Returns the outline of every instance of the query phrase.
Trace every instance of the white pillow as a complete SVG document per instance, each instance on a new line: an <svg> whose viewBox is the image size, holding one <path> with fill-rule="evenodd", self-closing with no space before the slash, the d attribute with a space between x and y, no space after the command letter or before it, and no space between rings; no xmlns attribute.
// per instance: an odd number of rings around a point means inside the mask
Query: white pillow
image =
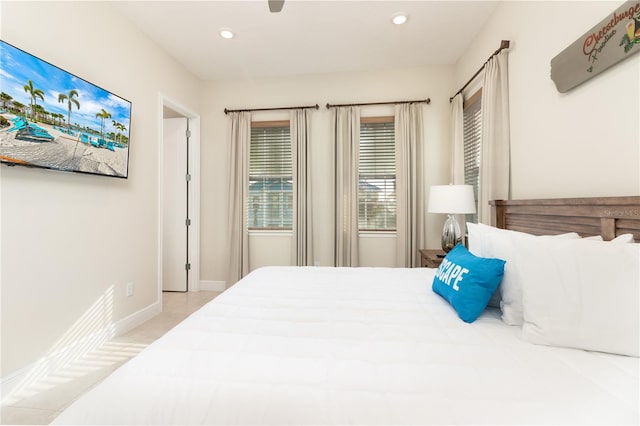
<svg viewBox="0 0 640 426"><path fill-rule="evenodd" d="M633 234L623 234L619 236L610 241L610 242L615 243L635 243L634 239ZM586 237L582 239L585 240L604 241L603 237L598 235L599 236L597 236Z"/></svg>
<svg viewBox="0 0 640 426"><path fill-rule="evenodd" d="M531 343L576 348L640 357L640 244L609 244L605 242L555 239L542 237L524 241L519 248L519 264L522 280L525 323L523 327L523 338Z"/></svg>
<svg viewBox="0 0 640 426"><path fill-rule="evenodd" d="M622 234L612 240L611 241L611 242L616 243L635 243L634 239L633 234Z"/></svg>
<svg viewBox="0 0 640 426"><path fill-rule="evenodd" d="M522 302L522 286L518 272L518 263L516 252L520 242L527 239L536 238L536 236L521 232L501 229L482 224L467 223L469 251L478 257L498 258L506 261L503 278L498 289L490 301L488 306L496 306L496 296L500 297L499 305L502 311L502 318L505 323L511 325L522 325L524 321ZM580 238L576 232L557 236L555 237L576 239Z"/></svg>

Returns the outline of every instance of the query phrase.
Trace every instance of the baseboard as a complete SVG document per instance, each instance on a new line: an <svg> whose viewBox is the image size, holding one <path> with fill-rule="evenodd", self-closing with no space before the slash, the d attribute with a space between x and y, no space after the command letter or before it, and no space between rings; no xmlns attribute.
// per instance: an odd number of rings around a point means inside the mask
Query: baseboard
<svg viewBox="0 0 640 426"><path fill-rule="evenodd" d="M226 288L226 282L222 281L202 280L200 282L200 291L207 291L222 292L227 289Z"/></svg>
<svg viewBox="0 0 640 426"><path fill-rule="evenodd" d="M81 357L97 348L104 343L133 329L161 312L161 303L157 301L152 304L81 339L75 341L64 347L46 355L38 360L18 370L0 378L0 394L2 398L2 403L10 403L10 399L30 387L62 370Z"/></svg>
<svg viewBox="0 0 640 426"><path fill-rule="evenodd" d="M115 336L119 336L131 330L162 312L162 307L161 302L157 301L152 304L114 323L114 328Z"/></svg>

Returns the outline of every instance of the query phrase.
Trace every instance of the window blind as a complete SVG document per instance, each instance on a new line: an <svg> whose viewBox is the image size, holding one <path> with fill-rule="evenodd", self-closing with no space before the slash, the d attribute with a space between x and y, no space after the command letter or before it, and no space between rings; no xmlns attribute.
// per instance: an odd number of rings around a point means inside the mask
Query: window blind
<svg viewBox="0 0 640 426"><path fill-rule="evenodd" d="M396 230L396 177L395 154L395 133L393 117L386 117L382 120L375 120L371 122L363 119L360 126L359 199L359 229L363 231Z"/></svg>
<svg viewBox="0 0 640 426"><path fill-rule="evenodd" d="M248 220L249 229L292 229L292 164L290 131L289 122L279 122L277 123L252 123L250 150L249 181Z"/></svg>
<svg viewBox="0 0 640 426"><path fill-rule="evenodd" d="M476 206L476 212L478 211L478 196L480 181L480 166L481 126L482 115L481 106L481 91L474 95L464 107L463 116L463 122L464 130L463 134L464 148L464 172L465 184L472 185L474 189L474 194ZM467 214L465 218L467 222L478 223L478 215L476 214Z"/></svg>

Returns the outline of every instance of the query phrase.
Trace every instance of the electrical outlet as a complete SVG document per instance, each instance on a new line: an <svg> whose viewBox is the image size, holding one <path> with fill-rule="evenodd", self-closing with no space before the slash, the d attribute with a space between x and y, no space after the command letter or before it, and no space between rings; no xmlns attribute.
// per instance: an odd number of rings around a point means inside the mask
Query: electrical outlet
<svg viewBox="0 0 640 426"><path fill-rule="evenodd" d="M130 297L133 296L134 290L134 284L132 283L127 283L126 286L126 297Z"/></svg>

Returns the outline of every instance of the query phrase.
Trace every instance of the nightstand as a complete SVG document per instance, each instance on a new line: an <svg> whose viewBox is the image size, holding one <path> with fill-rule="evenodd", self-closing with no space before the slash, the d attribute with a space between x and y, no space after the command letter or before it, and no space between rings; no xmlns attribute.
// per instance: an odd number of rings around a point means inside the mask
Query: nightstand
<svg viewBox="0 0 640 426"><path fill-rule="evenodd" d="M438 268L444 258L445 252L441 250L433 249L419 249L420 257L421 261L420 262L420 266L423 267ZM442 257L437 256L441 255Z"/></svg>

